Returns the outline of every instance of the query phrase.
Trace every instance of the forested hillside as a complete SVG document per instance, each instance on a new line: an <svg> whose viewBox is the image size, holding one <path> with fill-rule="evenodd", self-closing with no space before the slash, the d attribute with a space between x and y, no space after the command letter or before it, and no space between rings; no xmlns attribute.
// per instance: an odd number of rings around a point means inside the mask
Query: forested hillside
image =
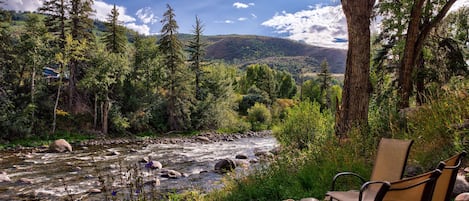
<svg viewBox="0 0 469 201"><path fill-rule="evenodd" d="M343 73L345 68L346 50L312 46L307 44L285 39L259 36L226 35L228 36L210 36L206 39L211 42L207 49L207 58L212 59L221 59L242 66L253 63L265 63L276 69L286 70L295 75L301 67L307 72L318 72L321 61L325 59L329 64L332 73Z"/></svg>

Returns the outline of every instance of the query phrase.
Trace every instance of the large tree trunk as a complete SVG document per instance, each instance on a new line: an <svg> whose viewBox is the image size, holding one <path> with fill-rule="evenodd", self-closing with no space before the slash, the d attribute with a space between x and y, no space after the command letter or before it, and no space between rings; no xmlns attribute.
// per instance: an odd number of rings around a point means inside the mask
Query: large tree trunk
<svg viewBox="0 0 469 201"><path fill-rule="evenodd" d="M424 4L426 0L416 0L412 8L408 27L405 47L400 66L399 73L398 85L399 91L399 106L401 109L409 107L409 101L411 94L413 90L412 81L413 74L417 59L421 52L423 48L424 42L432 29L441 21L449 10L456 0L448 0L436 16L429 19L428 15L426 20L422 20L422 13L425 8ZM421 24L422 21L426 21L428 23Z"/></svg>
<svg viewBox="0 0 469 201"><path fill-rule="evenodd" d="M344 137L352 126L356 126L367 125L368 115L369 98L371 91L371 86L369 78L370 66L370 18L375 0L342 0L342 7L347 19L348 34L349 42L347 55L345 76L341 107L338 111L336 126L336 134L340 137Z"/></svg>

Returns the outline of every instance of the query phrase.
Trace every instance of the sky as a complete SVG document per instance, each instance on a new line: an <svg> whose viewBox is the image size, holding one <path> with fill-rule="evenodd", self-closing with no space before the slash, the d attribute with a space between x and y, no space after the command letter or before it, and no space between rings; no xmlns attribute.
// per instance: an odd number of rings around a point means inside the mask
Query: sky
<svg viewBox="0 0 469 201"><path fill-rule="evenodd" d="M279 37L300 41L313 45L327 47L347 49L347 34L346 21L339 0L94 0L93 8L96 12L92 17L104 21L115 3L119 11L119 20L127 27L145 35L159 34L162 26L161 19L169 4L174 9L180 33L192 33L196 15L200 18L204 26L203 35L243 34ZM42 0L6 0L2 7L5 9L21 11L34 11L42 5ZM454 10L462 6L469 6L469 0L458 0L452 8Z"/></svg>

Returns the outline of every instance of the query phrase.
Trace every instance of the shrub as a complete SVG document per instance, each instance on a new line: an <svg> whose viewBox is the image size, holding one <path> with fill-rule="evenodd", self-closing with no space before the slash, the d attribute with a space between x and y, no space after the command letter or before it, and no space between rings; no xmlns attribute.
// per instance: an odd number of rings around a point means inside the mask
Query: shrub
<svg viewBox="0 0 469 201"><path fill-rule="evenodd" d="M269 128L272 120L271 114L268 108L263 104L259 103L254 103L256 104L252 107L248 109L248 120L251 124L252 128L252 130L256 131L265 130Z"/></svg>
<svg viewBox="0 0 469 201"><path fill-rule="evenodd" d="M290 146L301 149L305 148L316 140L323 140L327 137L332 135L333 131L334 119L331 113L328 110L321 114L320 105L316 102L305 101L288 110L288 114L284 122L279 125L277 129L274 130L274 133L280 143L285 146Z"/></svg>

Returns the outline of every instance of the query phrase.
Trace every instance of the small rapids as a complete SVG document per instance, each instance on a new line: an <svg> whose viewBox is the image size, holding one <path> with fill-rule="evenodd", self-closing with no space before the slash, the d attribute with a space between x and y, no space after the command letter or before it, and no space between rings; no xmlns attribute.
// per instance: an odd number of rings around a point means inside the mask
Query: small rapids
<svg viewBox="0 0 469 201"><path fill-rule="evenodd" d="M0 200L103 200L105 195L111 195L111 191L123 193L132 181L137 174L144 179L141 183L150 184L145 186L146 190L161 192L179 192L196 189L203 191L208 191L222 186L221 179L225 176L214 171L214 166L219 160L227 158L234 159L236 155L241 154L249 158L241 161L248 166L256 166L257 163L249 163L258 160L254 153L270 151L277 145L276 139L271 136L264 137L247 137L228 141L208 142L155 143L130 143L126 144L74 147L74 151L70 153L22 152L0 152L0 171L6 172L11 181L0 183ZM162 177L161 170L151 170L145 167L144 158L160 162L165 170L174 170L183 174L176 179ZM235 168L237 172L244 171L247 166ZM123 195L128 197L129 193Z"/></svg>

